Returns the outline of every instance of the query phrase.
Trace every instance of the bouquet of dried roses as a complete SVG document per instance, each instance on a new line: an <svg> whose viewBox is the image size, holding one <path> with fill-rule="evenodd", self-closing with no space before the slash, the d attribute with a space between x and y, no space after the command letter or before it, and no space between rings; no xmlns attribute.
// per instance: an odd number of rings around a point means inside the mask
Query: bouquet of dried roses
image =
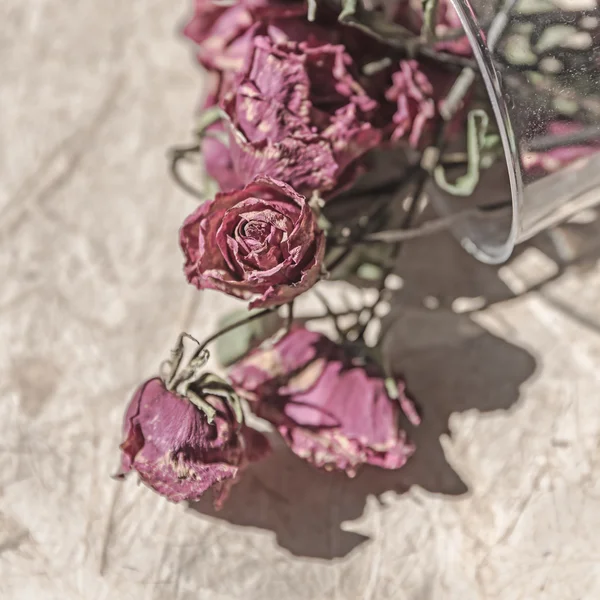
<svg viewBox="0 0 600 600"><path fill-rule="evenodd" d="M438 229L443 220L409 230L422 208L428 183L458 197L468 197L478 185L480 173L502 157L502 147L472 51L449 0L386 0L382 3L329 0L196 0L194 13L184 32L194 43L208 89L198 119L195 144L172 152L172 173L178 184L201 201L179 229L185 277L200 290L214 289L247 302L250 313L228 323L202 344L183 333L158 376L140 385L125 415L120 477L135 469L143 482L172 501L195 500L212 487L217 507L225 500L229 488L250 462L261 459L270 449L266 438L245 421L249 413L269 422L294 453L315 466L354 475L362 465L400 469L415 451L406 431L421 419L401 380L381 356L382 334L368 345L364 336L395 281L390 276L403 241ZM325 279L342 279L376 288L375 300L359 307L335 313L319 282ZM225 379L206 371L207 345L220 338L223 364L230 367ZM203 185L192 185L182 174L182 164L193 155L202 158ZM320 315L302 315L293 309L296 298L309 293L324 307ZM543 169L563 156L542 153L531 161L531 169ZM330 322L330 337L312 329L317 320ZM188 337L197 347L184 362L184 341ZM559 115L553 127L572 129Z"/></svg>

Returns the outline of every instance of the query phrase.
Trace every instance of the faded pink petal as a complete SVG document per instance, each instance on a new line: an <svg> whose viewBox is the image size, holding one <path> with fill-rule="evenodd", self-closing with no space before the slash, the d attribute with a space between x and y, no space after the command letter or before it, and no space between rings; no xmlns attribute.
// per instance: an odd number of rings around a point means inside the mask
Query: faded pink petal
<svg viewBox="0 0 600 600"><path fill-rule="evenodd" d="M205 415L185 398L167 390L161 379L155 378L147 381L139 387L129 405L124 419L121 467L118 477L123 477L132 470L137 471L141 481L172 502L187 500L198 500L208 489L213 488L215 505L220 506L225 499L232 483L249 460L260 458L267 451L268 443L262 434L246 427L239 433L232 411L218 397L208 395L207 399L218 411L213 423L209 424Z"/></svg>
<svg viewBox="0 0 600 600"><path fill-rule="evenodd" d="M401 468L414 451L414 446L408 441L406 433L400 428L399 415L402 410L413 424L417 425L420 420L412 403L405 394L403 381L399 383L400 400L392 400L387 393L384 380L375 365L358 363L346 350L320 334L298 327L271 348L256 350L234 366L229 374L234 386L251 401L255 412L275 425L286 442L295 453L318 467L340 469L352 476L363 463L390 469Z"/></svg>

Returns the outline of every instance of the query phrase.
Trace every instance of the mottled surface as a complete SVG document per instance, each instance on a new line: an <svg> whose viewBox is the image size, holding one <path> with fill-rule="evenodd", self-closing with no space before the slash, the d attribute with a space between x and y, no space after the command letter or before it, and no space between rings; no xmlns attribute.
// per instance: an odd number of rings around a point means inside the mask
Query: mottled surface
<svg viewBox="0 0 600 600"><path fill-rule="evenodd" d="M185 2L93 0L76 2L3 0L0 34L0 273L0 374L0 598L10 600L172 600L385 600L494 599L591 600L600 597L599 379L600 351L599 222L575 225L555 233L556 247L545 236L500 271L474 263L446 236L408 246L401 272L408 282L398 294L390 333L396 363L423 409L424 421L414 434L419 450L399 473L367 471L354 480L314 471L281 446L236 486L222 513L214 513L208 500L193 508L171 504L130 480L120 484L108 478L117 468L123 409L137 384L154 373L182 327L200 337L212 330L217 312L238 304L213 292L199 293L183 281L176 229L195 203L175 189L165 173L165 148L187 139L200 87L188 49L174 37L175 24L186 11ZM487 300L501 300L556 271L556 251L586 255L563 276L527 296L469 315L465 310Z"/></svg>

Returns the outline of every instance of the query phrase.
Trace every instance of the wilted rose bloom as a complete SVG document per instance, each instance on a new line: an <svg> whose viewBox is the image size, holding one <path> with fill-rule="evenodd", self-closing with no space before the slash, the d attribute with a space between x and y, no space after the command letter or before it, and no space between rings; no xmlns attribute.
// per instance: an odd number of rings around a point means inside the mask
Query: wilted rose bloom
<svg viewBox="0 0 600 600"><path fill-rule="evenodd" d="M525 152L522 157L524 169L531 176L540 176L544 174L554 172L575 161L600 151L600 138L584 143L566 143L547 150L535 152ZM575 133L582 130L584 126L578 123L566 121L556 121L549 124L546 130L546 135L558 137Z"/></svg>
<svg viewBox="0 0 600 600"><path fill-rule="evenodd" d="M304 2L295 0L235 0L231 3L216 3L210 0L196 0L194 14L184 29L184 34L198 45L198 58L205 68L224 73L241 71L253 39L259 30L267 32L279 41L329 39L327 30L307 20L307 7Z"/></svg>
<svg viewBox="0 0 600 600"><path fill-rule="evenodd" d="M392 136L393 140L406 139L410 146L417 148L427 144L436 118L438 114L436 99L440 97L442 90L435 89L431 81L422 69L416 60L402 60L399 65L399 69L392 75L393 85L387 90L386 97L389 101L397 102L397 109L393 117L395 127Z"/></svg>
<svg viewBox="0 0 600 600"><path fill-rule="evenodd" d="M400 399L396 400L390 398L380 371L374 364L362 365L341 347L320 334L299 327L270 348L256 350L231 368L230 378L237 390L251 401L252 408L257 415L273 423L293 452L318 467L343 470L352 477L360 465L368 464L390 469L401 468L415 449L400 426L399 418L401 409L413 424L417 425L420 420L412 403L403 392L404 384L399 382Z"/></svg>
<svg viewBox="0 0 600 600"><path fill-rule="evenodd" d="M126 411L123 430L124 440L120 447L122 451L121 468L117 476L121 478L133 470L137 471L141 481L172 502L187 500L198 500L208 489L213 488L215 507L220 507L228 495L229 489L240 472L250 460L257 460L269 451L269 443L262 434L246 426L240 429L231 409L218 397L210 395L207 399L217 411L213 423L208 423L206 416L186 398L166 389L162 379L154 378L143 383L135 393Z"/></svg>
<svg viewBox="0 0 600 600"><path fill-rule="evenodd" d="M317 191L325 194L348 182L359 158L380 143L381 133L369 123L377 105L364 91L352 74L353 61L341 45L327 45L312 47L305 43L284 42L278 44L270 37L258 36L254 40L245 68L232 92L223 102L232 127L231 154L238 175L243 181L263 173L284 181L301 193L310 194Z"/></svg>
<svg viewBox="0 0 600 600"><path fill-rule="evenodd" d="M203 204L186 219L180 231L180 241L186 260L184 268L188 281L201 289L216 289L243 299L253 299L250 308L275 306L289 301L311 287L320 277L325 247L325 238L306 199L286 184L268 177L257 177L243 189L217 194L214 200Z"/></svg>

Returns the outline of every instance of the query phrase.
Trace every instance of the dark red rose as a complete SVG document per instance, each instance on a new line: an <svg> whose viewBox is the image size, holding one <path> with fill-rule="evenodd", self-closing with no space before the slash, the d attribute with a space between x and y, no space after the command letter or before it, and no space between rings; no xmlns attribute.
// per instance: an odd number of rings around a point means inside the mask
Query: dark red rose
<svg viewBox="0 0 600 600"><path fill-rule="evenodd" d="M223 105L232 126L231 154L238 177L246 181L258 174L265 174L284 181L300 192L310 196L314 191L329 195L343 180L346 184L351 178L347 174L357 167L357 162L366 152L379 144L382 134L371 125L370 120L377 106L376 102L367 95L352 74L353 61L341 45L327 45L312 47L305 43L286 42L277 43L270 37L258 36L254 40L246 65L232 92L224 101Z"/></svg>
<svg viewBox="0 0 600 600"><path fill-rule="evenodd" d="M221 507L235 479L250 460L257 460L269 451L269 443L262 434L243 425L240 429L231 409L217 396L204 397L217 411L213 422L209 423L205 414L186 398L166 389L162 379L156 378L148 380L138 388L129 405L124 419L121 467L118 477L123 477L133 470L137 471L141 481L170 501L197 500L208 490L213 488L215 507Z"/></svg>
<svg viewBox="0 0 600 600"><path fill-rule="evenodd" d="M243 189L217 194L214 200L203 204L186 219L180 231L180 241L186 260L184 268L188 281L201 289L216 289L243 299L253 299L250 308L275 306L289 301L311 287L320 277L325 246L325 238L306 199L286 184L268 177L257 177Z"/></svg>
<svg viewBox="0 0 600 600"><path fill-rule="evenodd" d="M401 468L414 451L414 447L407 439L406 433L400 428L399 417L401 409L413 424L417 425L420 420L412 403L403 392L404 384L398 381L400 399L392 400L388 395L383 377L375 365L361 363L343 348L320 334L301 328L294 330L272 347L254 351L232 368L230 378L238 392L250 400L254 412L274 424L290 448L299 456L318 467L343 470L352 476L360 465L369 464L388 469Z"/></svg>

